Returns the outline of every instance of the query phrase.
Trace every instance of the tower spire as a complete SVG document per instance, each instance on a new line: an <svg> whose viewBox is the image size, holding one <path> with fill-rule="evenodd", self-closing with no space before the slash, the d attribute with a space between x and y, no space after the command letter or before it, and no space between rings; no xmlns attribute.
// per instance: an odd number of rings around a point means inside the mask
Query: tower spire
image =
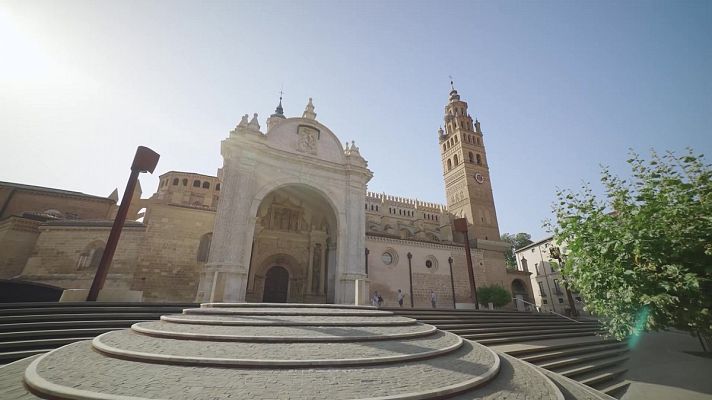
<svg viewBox="0 0 712 400"><path fill-rule="evenodd" d="M275 110L275 113L270 116L271 117L285 118L282 103L283 94L283 90L280 90L280 94L279 101L278 105Z"/></svg>

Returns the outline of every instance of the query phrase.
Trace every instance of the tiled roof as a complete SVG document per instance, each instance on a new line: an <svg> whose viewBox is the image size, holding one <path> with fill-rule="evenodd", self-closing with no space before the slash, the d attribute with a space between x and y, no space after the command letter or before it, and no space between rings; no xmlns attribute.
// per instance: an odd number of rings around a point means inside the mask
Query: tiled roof
<svg viewBox="0 0 712 400"><path fill-rule="evenodd" d="M109 201L114 202L114 201L106 197L91 195L75 191L71 191L59 189L17 183L0 181L0 187L7 187L21 190L34 191L57 194L60 195L81 197L88 198L105 200Z"/></svg>

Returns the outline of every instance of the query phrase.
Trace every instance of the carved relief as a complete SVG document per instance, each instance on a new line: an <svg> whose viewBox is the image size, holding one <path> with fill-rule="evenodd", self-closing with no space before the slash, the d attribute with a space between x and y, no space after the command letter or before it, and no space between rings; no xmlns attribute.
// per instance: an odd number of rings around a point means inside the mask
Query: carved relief
<svg viewBox="0 0 712 400"><path fill-rule="evenodd" d="M317 140L319 139L320 131L312 127L302 125L298 127L297 135L298 133L297 147L297 151L314 155L318 154L317 153Z"/></svg>

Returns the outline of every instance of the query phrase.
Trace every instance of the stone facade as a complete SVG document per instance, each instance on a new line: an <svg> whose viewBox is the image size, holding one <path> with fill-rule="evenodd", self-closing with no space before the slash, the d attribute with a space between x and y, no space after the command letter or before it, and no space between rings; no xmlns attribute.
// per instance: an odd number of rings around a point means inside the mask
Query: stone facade
<svg viewBox="0 0 712 400"><path fill-rule="evenodd" d="M542 310L551 311L563 314L568 314L570 309L562 277L557 267L558 262L551 257L549 249L555 246L552 236L524 247L515 251L517 262L517 270L531 272L530 278L534 296L534 303ZM572 293L575 305L580 315L585 315L583 300L579 293ZM565 254L565 247L561 245L561 249Z"/></svg>
<svg viewBox="0 0 712 400"><path fill-rule="evenodd" d="M507 271L503 258L508 245L497 240L499 233L479 121L473 124L466 107L453 88L445 115L446 131L439 131L448 206L385 194L367 192L366 186L372 174L354 142L344 146L330 129L317 120L311 99L301 117L285 118L280 104L263 133L255 116L245 116L220 146L225 163L216 176L170 170L159 177L158 190L148 199L140 199L140 187L134 194L129 219L143 219L126 225L110 271L108 285L142 292L146 301L279 301L321 303L354 303L356 280L362 280L368 293L379 291L387 305L397 305L397 289L404 291L404 306L422 307L431 307L431 291L437 295L437 307L473 307L462 233L453 232L453 219L468 218L476 286L499 285L524 299L533 298L528 271ZM110 229L118 194L105 198L52 189L32 187L33 198L17 206L24 185L8 184L15 193L1 192L10 213L37 209L48 221L43 223L14 216L0 219L0 277L25 279L68 288L87 288ZM453 198L453 182L457 181L465 190ZM80 214L72 201L85 205L85 214ZM468 179L477 172L484 181ZM466 153L476 150L478 155L467 159ZM446 165L458 154L454 167Z"/></svg>
<svg viewBox="0 0 712 400"><path fill-rule="evenodd" d="M39 227L39 235L20 277L24 280L57 286L67 289L86 289L90 287L110 231L112 221L72 220L63 220L43 223ZM137 222L127 222L122 232L106 283L104 288L130 289L134 267L144 239L145 226Z"/></svg>

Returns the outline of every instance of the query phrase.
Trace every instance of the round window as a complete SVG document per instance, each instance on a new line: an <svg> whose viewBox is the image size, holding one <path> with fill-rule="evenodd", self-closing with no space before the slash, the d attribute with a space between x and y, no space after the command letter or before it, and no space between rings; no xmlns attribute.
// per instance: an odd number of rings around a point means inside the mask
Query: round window
<svg viewBox="0 0 712 400"><path fill-rule="evenodd" d="M426 260L425 265L428 268L432 268L433 265L431 260Z"/></svg>
<svg viewBox="0 0 712 400"><path fill-rule="evenodd" d="M392 254L388 252L384 252L382 256L382 260L385 265L389 265L393 262L393 258Z"/></svg>

